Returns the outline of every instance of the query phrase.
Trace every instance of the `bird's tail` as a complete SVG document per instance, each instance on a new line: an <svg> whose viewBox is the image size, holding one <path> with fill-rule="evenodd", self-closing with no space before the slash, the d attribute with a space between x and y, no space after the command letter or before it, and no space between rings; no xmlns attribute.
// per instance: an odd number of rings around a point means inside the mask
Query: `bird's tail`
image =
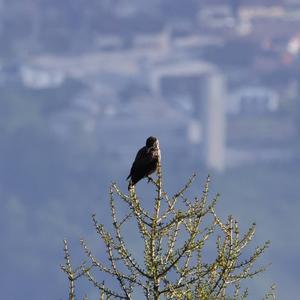
<svg viewBox="0 0 300 300"><path fill-rule="evenodd" d="M131 176L131 175L130 173L126 179L127 181Z"/></svg>

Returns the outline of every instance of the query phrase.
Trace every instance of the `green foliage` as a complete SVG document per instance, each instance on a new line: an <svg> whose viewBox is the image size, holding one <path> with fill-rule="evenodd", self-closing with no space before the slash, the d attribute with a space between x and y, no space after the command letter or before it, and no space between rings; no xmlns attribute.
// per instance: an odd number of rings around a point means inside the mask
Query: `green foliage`
<svg viewBox="0 0 300 300"><path fill-rule="evenodd" d="M134 187L130 189L129 195L122 192L114 182L110 189L110 205L112 218L113 232L109 232L103 224L99 224L94 214L92 218L94 226L104 244L108 258L108 263L103 262L95 257L85 241L80 240L87 260L76 268L72 267L70 256L66 240L64 249L66 262L61 269L67 274L69 281L69 300L75 299L75 281L80 278L85 278L93 284L99 291L100 299L133 299L134 295L138 290L142 291L146 299L198 299L205 300L228 299L246 299L248 295L248 290L241 290L241 285L244 280L252 277L265 270L265 267L254 268L254 264L269 246L269 241L255 249L252 254L245 256L243 252L255 235L255 223L250 227L246 233L240 234L238 222L230 215L225 222L216 214L216 206L219 194L210 202L208 196L210 177L208 177L201 196L191 200L186 197L186 193L195 179L194 174L182 189L170 197L163 188L161 170L159 166L156 180L150 180L156 190L153 212L144 208L141 200L138 196ZM127 223L134 220L143 243L143 263L138 262L137 253L130 252L128 245L125 239L125 228ZM95 274L99 272L109 274L119 285L119 289L114 288L108 283L97 279ZM128 207L128 212L121 217L117 209L118 203L116 197ZM264 299L276 299L272 290Z"/></svg>

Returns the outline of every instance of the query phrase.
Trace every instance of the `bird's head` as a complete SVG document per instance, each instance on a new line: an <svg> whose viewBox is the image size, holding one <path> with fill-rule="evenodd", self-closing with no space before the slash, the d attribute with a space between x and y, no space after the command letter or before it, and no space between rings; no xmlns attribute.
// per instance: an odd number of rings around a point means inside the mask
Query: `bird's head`
<svg viewBox="0 0 300 300"><path fill-rule="evenodd" d="M146 147L148 151L155 150L159 149L159 142L157 138L152 136L151 136L147 138L146 143Z"/></svg>

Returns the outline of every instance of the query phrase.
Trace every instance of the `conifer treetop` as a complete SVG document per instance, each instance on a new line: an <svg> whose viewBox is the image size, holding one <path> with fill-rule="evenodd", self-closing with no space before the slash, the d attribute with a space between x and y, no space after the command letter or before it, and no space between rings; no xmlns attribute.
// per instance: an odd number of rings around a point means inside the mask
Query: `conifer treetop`
<svg viewBox="0 0 300 300"><path fill-rule="evenodd" d="M219 199L218 193L210 202L208 196L210 181L210 176L207 177L201 196L190 199L185 195L195 180L196 174L192 175L184 186L171 196L164 190L160 163L156 180L150 179L151 186L156 190L153 210L147 210L143 205L143 200L138 196L135 187L131 187L128 194L121 191L116 183L111 184L109 196L111 215L113 229L111 233L106 229L105 225L98 222L96 216L92 216L93 225L103 243L102 253L106 252L107 258L106 263L96 258L84 239L80 241L86 258L84 262L76 268L72 267L71 260L66 239L64 243L65 264L60 267L67 274L69 283L69 300L75 300L75 281L81 278L90 281L95 288L99 290L100 299L134 299L135 295L144 295L144 299L154 300L163 299L199 299L203 300L226 299L246 299L249 291L244 286L245 279L251 278L265 270L265 266L255 268L254 264L269 246L269 241L255 248L250 255L245 255L243 251L249 244L254 237L256 225L252 224L246 233L241 234L237 220L230 215L224 222L216 213L216 205ZM132 252L126 241L125 227L128 223L134 224L144 247ZM127 212L122 214L116 209L122 201L127 207ZM270 292L266 294L265 299L275 299L275 294L273 286ZM101 273L105 279L109 276L110 280L104 281L96 277ZM144 261L136 259L142 256ZM143 255L137 255L140 250Z"/></svg>

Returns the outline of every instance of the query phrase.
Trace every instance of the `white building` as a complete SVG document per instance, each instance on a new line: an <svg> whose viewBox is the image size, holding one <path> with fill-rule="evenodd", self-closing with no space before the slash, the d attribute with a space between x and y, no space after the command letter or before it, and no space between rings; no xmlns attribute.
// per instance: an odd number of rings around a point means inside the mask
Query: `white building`
<svg viewBox="0 0 300 300"><path fill-rule="evenodd" d="M240 88L233 92L228 99L227 112L232 115L247 114L258 114L271 113L276 112L279 108L279 95L273 90L269 88L260 86L249 86Z"/></svg>

